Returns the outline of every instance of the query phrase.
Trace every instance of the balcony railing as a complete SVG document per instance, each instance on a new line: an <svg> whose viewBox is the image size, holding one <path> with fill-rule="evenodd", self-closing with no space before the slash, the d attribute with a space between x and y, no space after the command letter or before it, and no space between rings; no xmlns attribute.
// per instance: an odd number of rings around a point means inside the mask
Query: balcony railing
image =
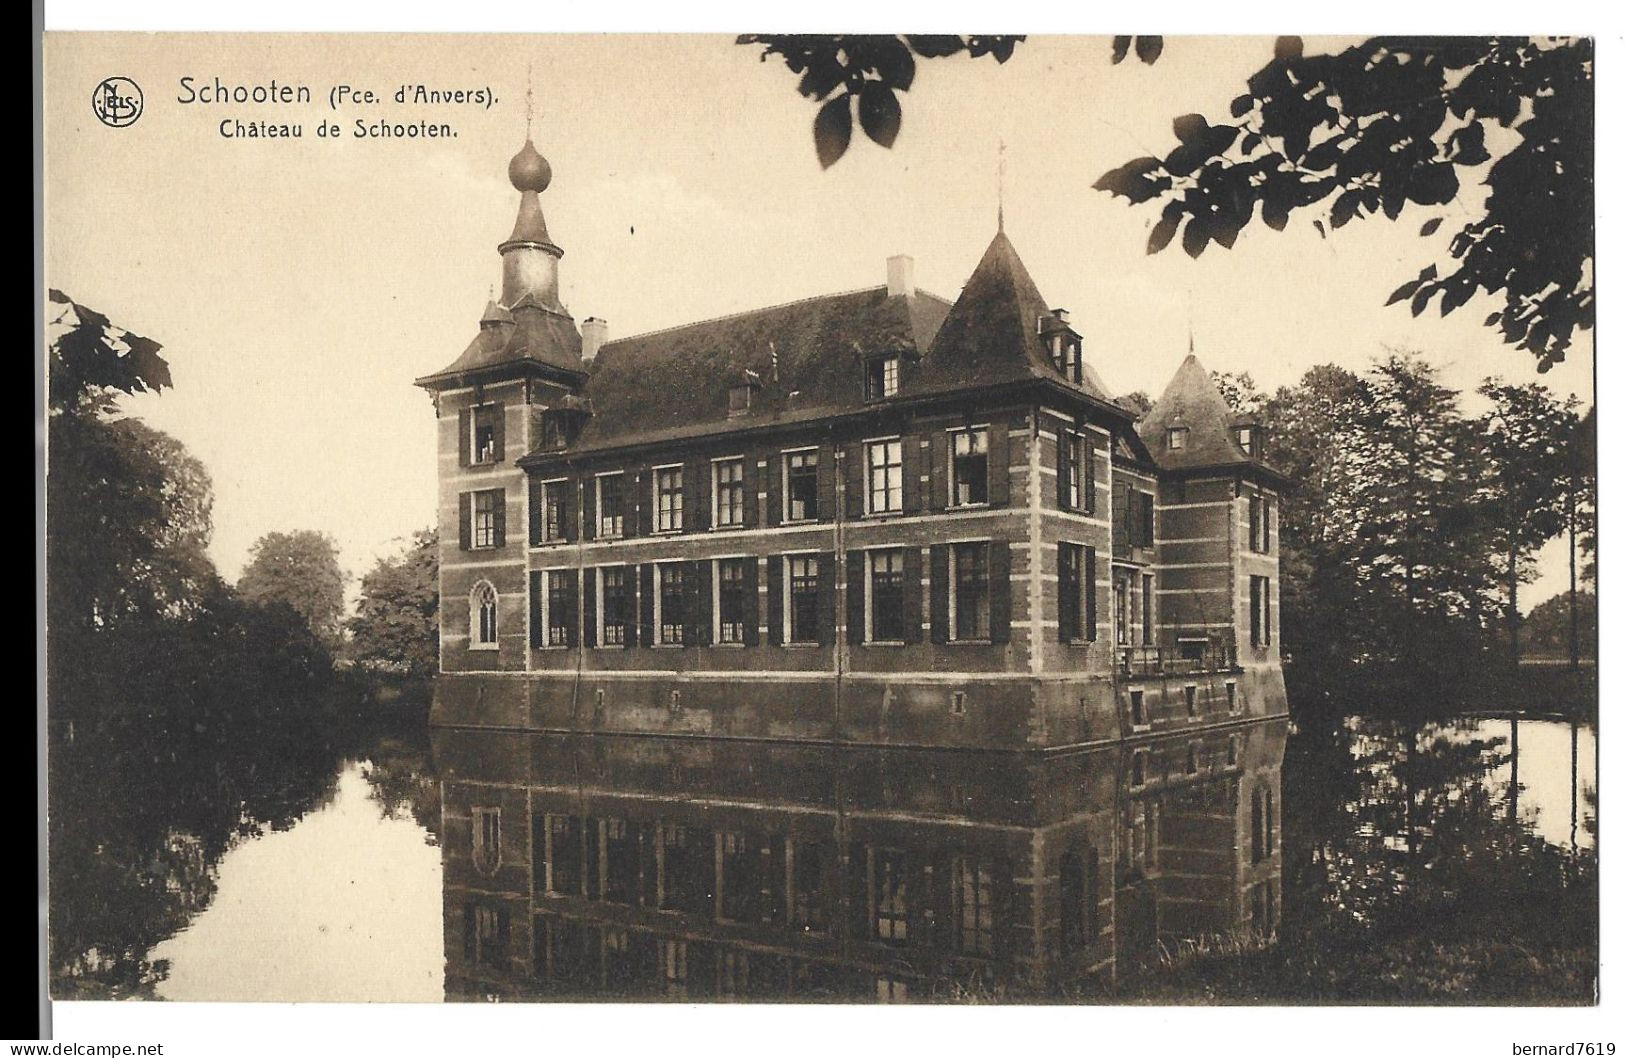
<svg viewBox="0 0 1625 1058"><path fill-rule="evenodd" d="M1142 646L1122 646L1118 648L1118 672L1122 677L1177 675L1230 670L1237 666L1237 657L1234 643L1227 640L1211 639L1207 641L1186 641L1173 646L1146 645Z"/></svg>

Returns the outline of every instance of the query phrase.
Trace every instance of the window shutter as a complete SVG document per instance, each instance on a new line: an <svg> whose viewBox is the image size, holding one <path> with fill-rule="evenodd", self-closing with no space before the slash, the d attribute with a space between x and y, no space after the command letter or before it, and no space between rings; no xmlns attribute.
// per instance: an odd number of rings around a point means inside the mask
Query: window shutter
<svg viewBox="0 0 1625 1058"><path fill-rule="evenodd" d="M580 540L580 529L577 523L576 498L578 483L572 478L557 486L560 490L560 517L561 529L565 542Z"/></svg>
<svg viewBox="0 0 1625 1058"><path fill-rule="evenodd" d="M588 568L583 571L581 584L583 605L582 641L587 648L597 646L597 608L596 569Z"/></svg>
<svg viewBox="0 0 1625 1058"><path fill-rule="evenodd" d="M467 467L471 464L472 410L468 408L462 408L458 414L458 422L457 447L460 467Z"/></svg>
<svg viewBox="0 0 1625 1058"><path fill-rule="evenodd" d="M1271 511L1272 505L1268 499L1263 499L1262 504L1262 531L1263 549L1267 554L1271 549Z"/></svg>
<svg viewBox="0 0 1625 1058"><path fill-rule="evenodd" d="M647 501L643 494L645 482L641 468L624 471L622 479L622 538L631 538L639 535L642 520Z"/></svg>
<svg viewBox="0 0 1625 1058"><path fill-rule="evenodd" d="M1260 577L1254 576L1250 578L1250 641L1252 646L1259 646L1261 642L1260 583Z"/></svg>
<svg viewBox="0 0 1625 1058"><path fill-rule="evenodd" d="M1141 492L1139 513L1141 518L1140 535L1140 546L1147 547L1153 546L1155 539L1155 498L1153 493L1147 492Z"/></svg>
<svg viewBox="0 0 1625 1058"><path fill-rule="evenodd" d="M949 455L947 434L936 430L930 437L931 456L930 483L931 495L930 504L932 510L943 510L947 508L949 496Z"/></svg>
<svg viewBox="0 0 1625 1058"><path fill-rule="evenodd" d="M745 528L757 527L758 522L758 490L763 476L759 473L757 456L753 451L747 451L743 465L743 486L742 523Z"/></svg>
<svg viewBox="0 0 1625 1058"><path fill-rule="evenodd" d="M493 537L495 547L500 548L506 546L506 489L501 489L491 490L496 493L496 500L494 514L494 526Z"/></svg>
<svg viewBox="0 0 1625 1058"><path fill-rule="evenodd" d="M505 404L498 402L493 405L493 437L496 456L495 461L501 464L505 459Z"/></svg>
<svg viewBox="0 0 1625 1058"><path fill-rule="evenodd" d="M832 520L835 514L836 494L834 446L830 445L819 446L817 469L818 509L819 520L824 521Z"/></svg>
<svg viewBox="0 0 1625 1058"><path fill-rule="evenodd" d="M743 595L744 642L746 646L756 646L760 644L760 601L758 595L758 566L756 558L750 557L743 560L743 574L741 583Z"/></svg>
<svg viewBox="0 0 1625 1058"><path fill-rule="evenodd" d="M1064 510L1076 509L1077 504L1073 501L1079 497L1069 496L1068 491L1071 469L1071 442L1074 435L1062 428L1058 428L1056 450L1056 482L1057 508Z"/></svg>
<svg viewBox="0 0 1625 1058"><path fill-rule="evenodd" d="M1112 493L1113 498L1111 515L1114 552L1126 551L1130 544L1129 527L1132 523L1130 518L1128 509L1130 498L1133 494L1125 482L1114 481Z"/></svg>
<svg viewBox="0 0 1625 1058"><path fill-rule="evenodd" d="M597 534L596 490L597 486L596 478L588 476L582 482L580 522L582 540L593 540Z"/></svg>
<svg viewBox="0 0 1625 1058"><path fill-rule="evenodd" d="M1070 643L1077 635L1079 589L1077 577L1075 546L1064 542L1057 545L1057 593L1058 639L1062 644Z"/></svg>
<svg viewBox="0 0 1625 1058"><path fill-rule="evenodd" d="M640 642L644 647L654 646L656 633L654 616L655 608L655 571L653 563L645 563L638 567L640 601L639 608Z"/></svg>
<svg viewBox="0 0 1625 1058"><path fill-rule="evenodd" d="M847 595L846 618L847 641L852 644L864 643L865 621L865 557L863 551L850 551L847 556L847 568L846 587Z"/></svg>
<svg viewBox="0 0 1625 1058"><path fill-rule="evenodd" d="M471 549L472 496L470 492L459 493L458 536L460 549L466 551Z"/></svg>
<svg viewBox="0 0 1625 1058"><path fill-rule="evenodd" d="M689 624L693 629L692 641L699 646L712 646L712 595L711 584L712 564L711 560L698 560L689 563L685 586L690 594L686 606Z"/></svg>
<svg viewBox="0 0 1625 1058"><path fill-rule="evenodd" d="M1096 548L1087 546L1084 550L1084 567L1083 576L1085 617L1084 615L1085 637L1091 642L1097 639L1098 614L1097 603L1097 591Z"/></svg>
<svg viewBox="0 0 1625 1058"><path fill-rule="evenodd" d="M1268 577L1260 577L1262 588L1262 601L1264 637L1264 642L1266 646L1271 643L1272 629L1272 614L1270 592L1271 583Z"/></svg>
<svg viewBox="0 0 1625 1058"><path fill-rule="evenodd" d="M923 563L920 548L909 547L904 550L904 600L903 613L905 628L904 641L908 643L921 642L922 608Z"/></svg>
<svg viewBox="0 0 1625 1058"><path fill-rule="evenodd" d="M989 546L989 610L990 640L996 644L1010 642L1012 611L1011 555L1009 541L995 540Z"/></svg>
<svg viewBox="0 0 1625 1058"><path fill-rule="evenodd" d="M770 645L782 645L784 641L784 564L782 556L770 555L767 559L767 622Z"/></svg>
<svg viewBox="0 0 1625 1058"><path fill-rule="evenodd" d="M622 629L622 647L629 650L638 644L638 604L636 566L627 566L622 578L620 611L623 616Z"/></svg>
<svg viewBox="0 0 1625 1058"><path fill-rule="evenodd" d="M1097 468L1096 442L1093 434L1084 434L1084 465L1082 479L1083 501L1083 512L1091 516L1097 512L1096 488Z"/></svg>
<svg viewBox="0 0 1625 1058"><path fill-rule="evenodd" d="M781 452L773 451L768 455L767 492L766 508L763 514L763 524L770 527L778 525L783 519L783 506L785 457Z"/></svg>
<svg viewBox="0 0 1625 1058"><path fill-rule="evenodd" d="M822 645L832 645L835 641L836 609L835 574L835 558L833 552L821 552L816 556L818 565L817 576L818 642Z"/></svg>
<svg viewBox="0 0 1625 1058"><path fill-rule="evenodd" d="M545 603L544 577L542 571L530 571L529 576L529 641L532 648L542 647L543 608Z"/></svg>
<svg viewBox="0 0 1625 1058"><path fill-rule="evenodd" d="M654 532L654 514L657 502L654 493L654 472L652 468L641 468L636 477L635 491L637 518L637 530L639 534L647 536Z"/></svg>
<svg viewBox="0 0 1625 1058"><path fill-rule="evenodd" d="M561 574L555 571L554 576L564 576L566 589L565 593L564 608L569 617L566 626L566 646L575 647L579 644L579 627L574 615L577 613L578 587L578 574L574 571L568 571Z"/></svg>
<svg viewBox="0 0 1625 1058"><path fill-rule="evenodd" d="M931 545L931 594L930 609L931 641L938 644L949 642L949 545Z"/></svg>
<svg viewBox="0 0 1625 1058"><path fill-rule="evenodd" d="M539 479L532 477L528 482L528 524L529 542L531 546L539 546L543 541L543 486Z"/></svg>
<svg viewBox="0 0 1625 1058"><path fill-rule="evenodd" d="M917 436L905 435L902 439L902 471L903 477L902 498L903 510L907 513L916 513L922 509L921 467L922 466L920 440Z"/></svg>
<svg viewBox="0 0 1625 1058"><path fill-rule="evenodd" d="M701 530L709 528L711 524L712 506L712 496L714 465L708 461L702 461L690 465L685 470L685 476L692 470L694 479L696 502L692 511L685 511L685 527Z"/></svg>
<svg viewBox="0 0 1625 1058"><path fill-rule="evenodd" d="M990 424L987 433L987 450L988 500L991 506L1007 506L1010 501L1009 469L1010 465L1010 448L1007 422L995 421ZM1034 416L1035 432L1037 420Z"/></svg>
<svg viewBox="0 0 1625 1058"><path fill-rule="evenodd" d="M865 512L864 496L866 485L866 446L859 441L848 445L846 451L846 503L845 516L849 520L859 517Z"/></svg>

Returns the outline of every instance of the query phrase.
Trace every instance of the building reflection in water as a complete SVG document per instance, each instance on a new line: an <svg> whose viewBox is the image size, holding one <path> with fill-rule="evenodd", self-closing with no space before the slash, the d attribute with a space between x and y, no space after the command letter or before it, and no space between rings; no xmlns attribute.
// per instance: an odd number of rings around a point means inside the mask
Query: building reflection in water
<svg viewBox="0 0 1625 1058"><path fill-rule="evenodd" d="M1090 750L1029 754L781 745L693 740L439 730L433 744L442 786L447 999L713 999L881 1001L1085 996L1125 982L1181 939L1274 930L1281 902L1280 781L1286 722L1270 721Z"/></svg>

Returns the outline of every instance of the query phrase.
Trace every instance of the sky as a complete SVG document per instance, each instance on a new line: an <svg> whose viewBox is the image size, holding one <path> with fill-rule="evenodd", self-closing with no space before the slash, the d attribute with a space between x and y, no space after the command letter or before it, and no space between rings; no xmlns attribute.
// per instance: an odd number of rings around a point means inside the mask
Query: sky
<svg viewBox="0 0 1625 1058"><path fill-rule="evenodd" d="M1582 332L1565 363L1545 374L1480 323L1496 306L1482 295L1446 319L1382 306L1390 290L1436 259L1483 191L1469 186L1456 204L1354 222L1322 239L1303 217L1279 234L1255 223L1229 251L1144 253L1157 206L1132 207L1089 187L1108 168L1173 146L1172 118L1190 111L1222 116L1248 75L1271 56L1272 37L1172 38L1157 65L1111 64L1106 37L1031 37L1005 65L962 57L922 62L891 151L860 138L830 170L819 169L810 132L816 106L795 93L795 74L725 36L253 36L56 34L46 39L46 283L164 345L175 388L128 402L128 410L180 439L207 467L215 484L213 557L226 578L238 576L254 540L270 530L321 529L338 540L343 565L357 577L434 517L434 417L429 399L411 380L449 364L468 343L500 270L496 247L511 229L518 200L505 166L525 138L527 75L534 94L533 138L555 172L542 202L553 239L564 248L560 291L573 316L607 318L612 338L884 281L888 255L913 255L919 287L953 299L995 231L1003 143L1005 228L1047 300L1070 311L1096 369L1112 391L1159 394L1191 344L1209 369L1246 372L1270 390L1328 361L1359 370L1390 346L1424 351L1448 384L1469 391L1491 374L1592 400L1592 337ZM310 105L181 104L183 76L200 83L309 85ZM133 126L107 128L89 106L95 85L115 73L142 85L146 110ZM451 123L454 139L356 139L347 134L355 116ZM409 85L492 90L492 106L397 107L388 97ZM301 139L223 139L218 123L232 119L301 123ZM1567 588L1566 547L1547 548L1528 605ZM329 110L328 91L339 83L374 90L388 102L374 108ZM1306 51L1336 50L1349 41L1309 37ZM316 137L322 119L339 122L343 137ZM1417 229L1436 215L1445 222L1427 239Z"/></svg>

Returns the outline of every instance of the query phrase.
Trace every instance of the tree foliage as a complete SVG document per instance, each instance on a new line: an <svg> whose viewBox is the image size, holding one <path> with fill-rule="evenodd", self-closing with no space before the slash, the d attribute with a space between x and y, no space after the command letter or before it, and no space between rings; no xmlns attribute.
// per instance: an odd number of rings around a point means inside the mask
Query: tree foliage
<svg viewBox="0 0 1625 1058"><path fill-rule="evenodd" d="M1197 258L1213 243L1228 249L1255 218L1280 231L1295 213L1309 212L1322 235L1359 217L1399 218L1408 206L1432 209L1457 200L1463 180L1480 171L1489 190L1483 213L1467 219L1449 241L1450 266L1430 265L1395 291L1388 304L1406 301L1417 316L1435 299L1445 316L1481 292L1498 298L1502 306L1485 319L1509 342L1536 355L1542 371L1563 359L1576 330L1594 327L1593 44L1587 39L1472 38L1373 38L1334 55L1305 55L1300 38L1280 37L1272 60L1250 77L1221 122L1191 113L1172 122L1178 144L1165 155L1136 158L1103 175L1094 186L1135 203L1162 201L1162 212L1148 239L1148 253L1160 252L1178 236L1186 253ZM1431 236L1445 219L1436 211L1417 230Z"/></svg>
<svg viewBox="0 0 1625 1058"><path fill-rule="evenodd" d="M337 544L329 534L312 530L299 530L291 532L270 532L260 537L250 549L250 559L238 581L238 590L247 601L261 604L284 603L304 618L310 628L330 650L336 650L341 640L346 575L339 564Z"/></svg>
<svg viewBox="0 0 1625 1058"><path fill-rule="evenodd" d="M360 664L420 675L433 675L438 665L438 533L432 528L415 533L407 547L398 554L381 558L361 580L361 595L356 614L349 622L353 658Z"/></svg>

